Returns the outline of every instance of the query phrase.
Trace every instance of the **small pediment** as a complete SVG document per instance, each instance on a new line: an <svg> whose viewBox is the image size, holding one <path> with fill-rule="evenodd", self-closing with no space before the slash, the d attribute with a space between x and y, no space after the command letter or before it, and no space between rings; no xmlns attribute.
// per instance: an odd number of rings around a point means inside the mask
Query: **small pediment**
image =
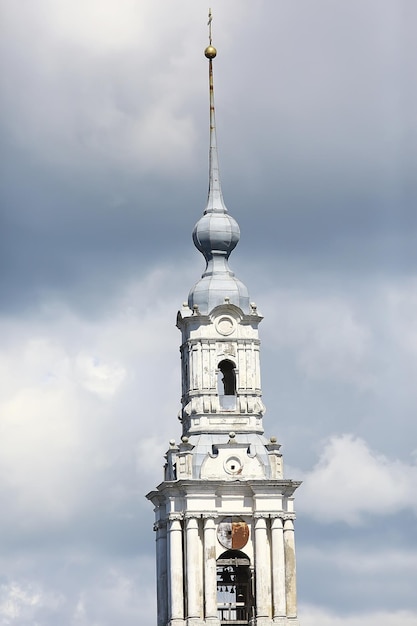
<svg viewBox="0 0 417 626"><path fill-rule="evenodd" d="M251 454L248 444L232 443L213 446L212 452L208 454L202 464L200 474L200 478L205 479L240 480L258 479L265 478L265 472L263 464L257 456Z"/></svg>

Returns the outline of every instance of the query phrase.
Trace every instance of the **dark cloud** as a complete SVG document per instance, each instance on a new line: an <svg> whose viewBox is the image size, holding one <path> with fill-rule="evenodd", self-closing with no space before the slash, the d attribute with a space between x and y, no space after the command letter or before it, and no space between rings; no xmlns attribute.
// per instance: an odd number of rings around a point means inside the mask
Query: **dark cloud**
<svg viewBox="0 0 417 626"><path fill-rule="evenodd" d="M0 614L6 624L23 625L153 624L155 617L152 511L142 496L162 479L163 449L170 437L178 437L179 360L175 313L205 265L191 243L191 229L204 209L207 185L208 120L207 67L202 52L206 39L206 5L192 1L159 4L131 3L125 8L112 0L81 2L40 0L23 11L14 2L5 2L1 62L1 308L2 452L0 464L3 515L0 524L7 546L1 561ZM312 475L328 441L350 432L366 443L369 459L382 455L407 478L415 445L415 385L417 193L414 170L416 156L415 7L411 1L338 3L322 0L314 3L219 3L215 11L215 87L222 181L226 205L240 225L243 237L230 263L266 316L261 328L266 431L280 439L290 473ZM415 515L402 503L401 515L360 509L361 525L323 521L300 504L298 532L300 599L347 620L354 610L368 624L371 614L397 606L416 612L413 588Z"/></svg>
<svg viewBox="0 0 417 626"><path fill-rule="evenodd" d="M417 566L415 553L409 551L408 539L411 539L414 531L410 529L410 524L414 525L410 514L400 518L382 518L375 517L369 520L369 526L353 529L342 523L327 526L326 536L321 524L299 519L297 523L298 574L299 592L305 603L328 605L337 612L342 605L346 614L369 610L390 610L395 603L399 602L403 609L416 611L416 605L411 590L413 574ZM409 571L410 580L402 586L402 573ZM391 568L385 568L382 564L385 558L391 562ZM328 592L329 588L333 589L330 598Z"/></svg>
<svg viewBox="0 0 417 626"><path fill-rule="evenodd" d="M410 271L416 264L416 188L412 168L415 152L414 93L410 52L412 41L406 3L396 11L375 13L371 2L363 5L360 21L355 10L326 3L324 10L258 7L249 26L242 18L223 36L219 25L220 52L216 64L216 92L223 178L227 205L263 256L319 269L336 265L344 272ZM13 311L46 290L82 301L88 291L116 292L121 279L140 273L156 259L183 256L191 229L205 203L207 127L204 59L194 63L193 81L184 72L183 59L189 52L186 45L171 51L172 34L158 49L145 42L148 64L140 46L96 54L96 41L89 51L84 42L52 36L45 23L37 17L38 32L32 32L33 55L20 55L21 39L5 38L3 124L5 160L2 189L4 254L7 294L3 300ZM171 128L188 118L194 133L192 160L177 139L164 134L164 119L172 113ZM142 147L146 126L134 140L135 126L161 108L160 138L154 128Z"/></svg>

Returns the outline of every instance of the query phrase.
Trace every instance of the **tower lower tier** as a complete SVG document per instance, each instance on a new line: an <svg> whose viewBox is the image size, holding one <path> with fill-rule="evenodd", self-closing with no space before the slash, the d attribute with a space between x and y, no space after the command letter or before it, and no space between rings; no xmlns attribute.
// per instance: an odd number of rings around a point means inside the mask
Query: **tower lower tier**
<svg viewBox="0 0 417 626"><path fill-rule="evenodd" d="M297 616L293 494L299 483L290 480L224 481L167 480L147 496L155 505L156 520L154 528L156 533L158 618L158 626L270 626L274 625L299 626Z"/></svg>

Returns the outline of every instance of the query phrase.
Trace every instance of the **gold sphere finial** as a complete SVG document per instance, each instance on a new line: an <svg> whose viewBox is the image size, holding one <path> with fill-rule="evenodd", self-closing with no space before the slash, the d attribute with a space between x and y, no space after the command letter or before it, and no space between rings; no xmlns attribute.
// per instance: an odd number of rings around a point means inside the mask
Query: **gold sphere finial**
<svg viewBox="0 0 417 626"><path fill-rule="evenodd" d="M211 59L215 58L217 54L217 51L215 47L211 45L210 45L205 49L204 53L206 57L206 58Z"/></svg>

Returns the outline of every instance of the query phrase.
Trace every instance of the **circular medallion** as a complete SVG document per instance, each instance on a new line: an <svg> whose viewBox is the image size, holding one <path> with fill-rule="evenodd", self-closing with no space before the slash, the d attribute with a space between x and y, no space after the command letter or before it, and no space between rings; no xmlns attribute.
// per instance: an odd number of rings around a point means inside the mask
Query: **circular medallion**
<svg viewBox="0 0 417 626"><path fill-rule="evenodd" d="M235 328L235 324L233 318L226 316L222 316L216 321L215 325L217 330L221 335L225 336L229 335L233 332Z"/></svg>
<svg viewBox="0 0 417 626"><path fill-rule="evenodd" d="M240 459L236 456L229 456L224 462L224 467L225 471L229 474L236 475L240 474L242 471L243 465Z"/></svg>
<svg viewBox="0 0 417 626"><path fill-rule="evenodd" d="M217 538L221 545L227 549L234 549L239 550L245 546L249 538L249 528L246 522L239 518L226 517L220 522L217 529Z"/></svg>

